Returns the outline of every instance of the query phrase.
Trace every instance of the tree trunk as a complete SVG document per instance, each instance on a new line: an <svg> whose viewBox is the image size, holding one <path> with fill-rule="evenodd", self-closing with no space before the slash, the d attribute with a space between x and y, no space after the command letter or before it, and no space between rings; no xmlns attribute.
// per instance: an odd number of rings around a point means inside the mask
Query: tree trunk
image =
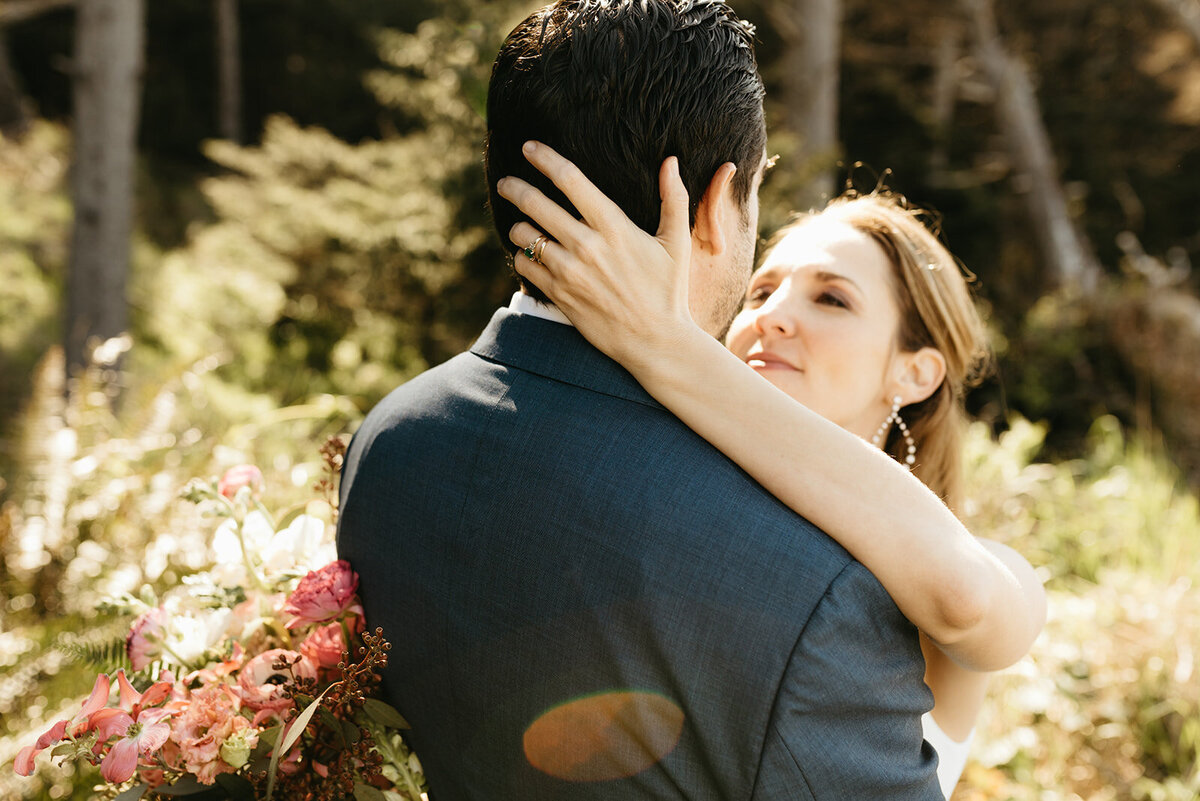
<svg viewBox="0 0 1200 801"><path fill-rule="evenodd" d="M1017 172L1027 183L1024 193L1031 222L1054 283L1088 292L1095 290L1101 271L1088 244L1071 219L1059 176L1059 172L1032 85L1022 66L1005 51L997 30L990 0L961 0L972 24L978 58L997 95L998 122L1006 137Z"/></svg>
<svg viewBox="0 0 1200 801"><path fill-rule="evenodd" d="M943 183L949 164L948 152L956 100L958 93L958 71L962 48L962 33L960 24L942 19L937 25L937 44L934 54L934 76L931 101L935 126L934 144L930 156L930 172L934 182Z"/></svg>
<svg viewBox="0 0 1200 801"><path fill-rule="evenodd" d="M74 122L73 199L75 212L67 287L66 319L64 327L67 375L87 362L90 341L107 339L123 333L127 328L126 281L130 257L137 130L139 119L144 37L144 0L88 0L78 6L76 25L76 50L74 66Z"/></svg>
<svg viewBox="0 0 1200 801"><path fill-rule="evenodd" d="M6 31L0 30L0 134L12 138L20 136L29 126L30 119L23 96L15 72L12 68L8 50Z"/></svg>
<svg viewBox="0 0 1200 801"><path fill-rule="evenodd" d="M769 6L771 20L784 42L782 94L785 128L799 139L798 159L802 170L811 174L812 178L796 200L796 208L819 207L835 193L836 163L839 153L837 121L842 10L841 0L777 0Z"/></svg>
<svg viewBox="0 0 1200 801"><path fill-rule="evenodd" d="M241 99L240 29L238 13L238 0L214 0L216 27L216 52L218 68L218 127L222 138L240 143L242 138Z"/></svg>

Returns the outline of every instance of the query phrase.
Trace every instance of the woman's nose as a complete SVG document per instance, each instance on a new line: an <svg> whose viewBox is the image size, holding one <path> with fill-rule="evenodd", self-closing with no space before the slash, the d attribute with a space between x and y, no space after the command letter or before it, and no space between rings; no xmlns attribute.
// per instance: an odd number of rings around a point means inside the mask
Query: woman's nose
<svg viewBox="0 0 1200 801"><path fill-rule="evenodd" d="M754 321L755 328L759 334L769 334L785 336L795 335L797 323L794 314L790 313L786 305L782 303L773 295L764 302L756 311Z"/></svg>

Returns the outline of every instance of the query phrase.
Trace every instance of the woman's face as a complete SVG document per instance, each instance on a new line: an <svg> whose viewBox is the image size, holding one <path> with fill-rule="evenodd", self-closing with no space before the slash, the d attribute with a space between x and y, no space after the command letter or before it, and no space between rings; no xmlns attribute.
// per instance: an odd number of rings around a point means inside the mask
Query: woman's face
<svg viewBox="0 0 1200 801"><path fill-rule="evenodd" d="M892 267L886 254L875 241L846 223L817 216L791 231L767 256L761 268L752 276L745 304L731 326L726 347L786 393L819 414L866 439L873 435L891 409L889 389L896 379L900 312L894 296Z"/></svg>

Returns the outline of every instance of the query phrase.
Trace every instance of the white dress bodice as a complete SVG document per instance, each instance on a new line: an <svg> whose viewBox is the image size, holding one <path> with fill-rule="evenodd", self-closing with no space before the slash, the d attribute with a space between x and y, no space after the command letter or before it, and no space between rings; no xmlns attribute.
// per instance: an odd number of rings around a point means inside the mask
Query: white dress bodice
<svg viewBox="0 0 1200 801"><path fill-rule="evenodd" d="M922 716L923 737L934 747L939 757L937 772L940 786L945 797L949 799L963 771L974 735L974 729L963 742L955 741L940 728L929 713Z"/></svg>

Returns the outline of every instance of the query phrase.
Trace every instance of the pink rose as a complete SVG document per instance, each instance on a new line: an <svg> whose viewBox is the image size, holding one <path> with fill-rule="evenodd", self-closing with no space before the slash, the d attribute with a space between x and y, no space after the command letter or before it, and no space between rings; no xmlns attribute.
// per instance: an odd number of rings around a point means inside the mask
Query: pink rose
<svg viewBox="0 0 1200 801"><path fill-rule="evenodd" d="M288 598L283 611L294 616L285 626L290 629L310 623L324 623L335 619L348 612L362 615L362 607L356 603L356 593L359 579L345 560L338 560L318 570L310 572L302 578L296 588Z"/></svg>
<svg viewBox="0 0 1200 801"><path fill-rule="evenodd" d="M341 625L335 622L318 628L311 632L300 646L300 652L320 668L325 669L335 668L342 660L343 654L346 649Z"/></svg>
<svg viewBox="0 0 1200 801"><path fill-rule="evenodd" d="M141 671L151 664L160 654L163 635L163 625L165 621L165 612L160 606L142 614L134 621L126 638L126 650L134 671Z"/></svg>
<svg viewBox="0 0 1200 801"><path fill-rule="evenodd" d="M228 469L218 482L218 491L223 496L232 499L242 487L249 487L254 494L260 492L264 483L263 474L255 465L243 464Z"/></svg>
<svg viewBox="0 0 1200 801"><path fill-rule="evenodd" d="M250 708L259 712L255 716L255 725L271 715L278 715L293 705L293 701L284 695L284 685L296 678L316 679L316 668L308 658L296 652L283 649L271 649L249 660L241 670L235 691L240 699ZM281 657L286 658L291 667L287 669L276 669L273 665Z"/></svg>

